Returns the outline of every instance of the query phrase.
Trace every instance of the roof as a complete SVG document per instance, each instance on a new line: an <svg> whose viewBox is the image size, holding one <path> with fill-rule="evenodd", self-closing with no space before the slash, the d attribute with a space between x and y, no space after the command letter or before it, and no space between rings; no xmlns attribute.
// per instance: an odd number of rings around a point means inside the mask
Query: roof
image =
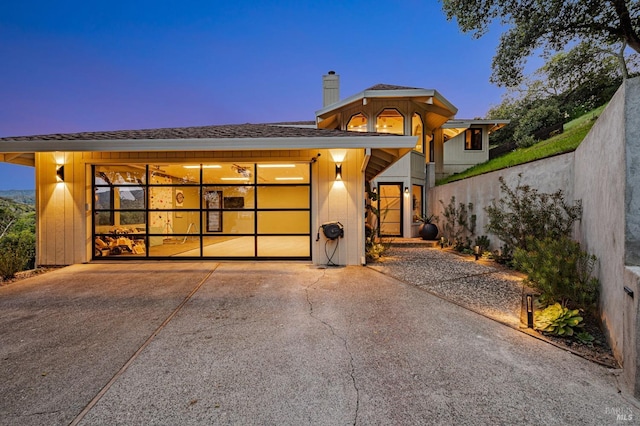
<svg viewBox="0 0 640 426"><path fill-rule="evenodd" d="M295 137L310 138L316 137L331 138L373 136L389 136L382 133L361 133L303 127L298 126L292 123L288 125L283 124L240 124L191 127L108 131L69 133L62 133L43 135L5 137L0 138L0 142L41 141L93 141L116 140L170 140L193 139L236 139L291 138Z"/></svg>
<svg viewBox="0 0 640 426"><path fill-rule="evenodd" d="M335 111L345 106L356 103L361 103L368 98L409 98L418 102L422 102L442 108L442 113L448 117L453 117L457 111L456 107L436 90L393 85L387 84L377 84L361 92L332 104L328 105L320 110L316 111L316 118L321 117L326 118Z"/></svg>
<svg viewBox="0 0 640 426"><path fill-rule="evenodd" d="M419 88L403 86L384 84L380 83L382 84L377 84L366 89L364 90L417 90L425 90Z"/></svg>
<svg viewBox="0 0 640 426"><path fill-rule="evenodd" d="M310 128L300 122L290 124L244 124L173 128L72 133L10 137L0 138L0 161L31 166L35 165L34 153L62 151L69 152L119 152L204 151L286 150L331 148L365 149L368 157L372 159L363 170L369 179L412 149L416 142L416 137L378 133L356 132Z"/></svg>

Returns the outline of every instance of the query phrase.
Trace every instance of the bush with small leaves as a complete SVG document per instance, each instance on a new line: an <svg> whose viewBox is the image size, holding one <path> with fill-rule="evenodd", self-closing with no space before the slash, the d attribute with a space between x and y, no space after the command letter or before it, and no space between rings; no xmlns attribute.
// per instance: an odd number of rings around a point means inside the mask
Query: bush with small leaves
<svg viewBox="0 0 640 426"><path fill-rule="evenodd" d="M528 250L517 248L514 253L514 265L527 274L526 282L541 292L540 300L546 304L560 301L564 307L570 301L577 306L595 314L597 310L597 303L599 295L599 280L592 275L598 258L581 250L580 244L564 236L555 239L547 238L540 240L531 237L527 239Z"/></svg>

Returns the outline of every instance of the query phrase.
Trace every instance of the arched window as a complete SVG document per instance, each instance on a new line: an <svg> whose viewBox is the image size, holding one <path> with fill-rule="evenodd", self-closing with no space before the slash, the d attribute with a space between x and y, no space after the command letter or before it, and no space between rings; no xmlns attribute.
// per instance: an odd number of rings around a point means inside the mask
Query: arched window
<svg viewBox="0 0 640 426"><path fill-rule="evenodd" d="M361 113L357 113L350 118L347 124L347 131L363 132L367 132L367 125L368 121L365 115Z"/></svg>
<svg viewBox="0 0 640 426"><path fill-rule="evenodd" d="M404 118L398 110L389 108L383 110L376 118L376 132L383 133L404 134Z"/></svg>
<svg viewBox="0 0 640 426"><path fill-rule="evenodd" d="M422 153L424 153L424 141L423 122L421 117L418 113L414 113L412 117L412 136L418 136L418 139L414 148L415 151Z"/></svg>

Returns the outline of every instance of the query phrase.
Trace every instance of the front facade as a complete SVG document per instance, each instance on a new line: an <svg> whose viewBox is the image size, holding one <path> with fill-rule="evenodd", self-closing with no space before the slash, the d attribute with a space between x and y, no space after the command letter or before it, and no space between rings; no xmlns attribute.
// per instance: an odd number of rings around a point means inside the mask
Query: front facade
<svg viewBox="0 0 640 426"><path fill-rule="evenodd" d="M356 265L365 263L365 187L370 183L378 190L385 215L380 230L381 235L416 236L418 219L426 210L426 192L437 174L449 173L467 162L480 162L489 153L484 129L496 123L450 123L457 109L435 90L379 85L340 101L338 77L333 73L324 76L324 108L316 113L316 123L211 126L186 128L65 134L0 138L0 160L36 167L37 265L64 265L100 259L165 259L302 260L320 264ZM442 161L448 157L459 158L454 141L468 129L481 129L481 141L471 138L471 156L459 163ZM339 235L325 232L328 224L341 229Z"/></svg>
<svg viewBox="0 0 640 426"><path fill-rule="evenodd" d="M428 189L434 186L436 180L464 170L489 159L489 134L507 124L509 120L461 120L453 118L458 110L436 90L381 84L369 88L355 95L340 101L336 93L339 88L339 76L330 73L324 76L325 103L324 108L316 113L318 127L343 130L349 132L373 132L415 136L417 140L413 150L400 158L394 164L378 173L371 183L378 195L377 207L380 214L378 232L380 236L412 238L418 235L422 217L430 210L426 204Z"/></svg>
<svg viewBox="0 0 640 426"><path fill-rule="evenodd" d="M396 158L408 151L415 142L413 137L361 134L270 125L237 125L152 131L92 133L5 138L0 143L3 159L33 164L36 170L37 260L38 265L64 265L100 259L225 259L244 260L279 259L312 261L317 264L362 264L364 260L364 181L367 173L374 174L367 166L369 158L377 158L381 149L396 152ZM322 224L338 222L343 228L343 237L332 239L324 236ZM387 157L375 161L396 161Z"/></svg>

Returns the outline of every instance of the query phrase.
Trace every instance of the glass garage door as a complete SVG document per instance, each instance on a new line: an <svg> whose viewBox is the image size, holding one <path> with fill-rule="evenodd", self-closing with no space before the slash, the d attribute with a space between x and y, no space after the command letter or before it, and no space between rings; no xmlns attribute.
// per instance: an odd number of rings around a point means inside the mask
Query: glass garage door
<svg viewBox="0 0 640 426"><path fill-rule="evenodd" d="M94 214L93 225L94 258L201 258L224 259L310 259L311 255L311 202L310 165L306 163L213 163L203 164L93 165Z"/></svg>

